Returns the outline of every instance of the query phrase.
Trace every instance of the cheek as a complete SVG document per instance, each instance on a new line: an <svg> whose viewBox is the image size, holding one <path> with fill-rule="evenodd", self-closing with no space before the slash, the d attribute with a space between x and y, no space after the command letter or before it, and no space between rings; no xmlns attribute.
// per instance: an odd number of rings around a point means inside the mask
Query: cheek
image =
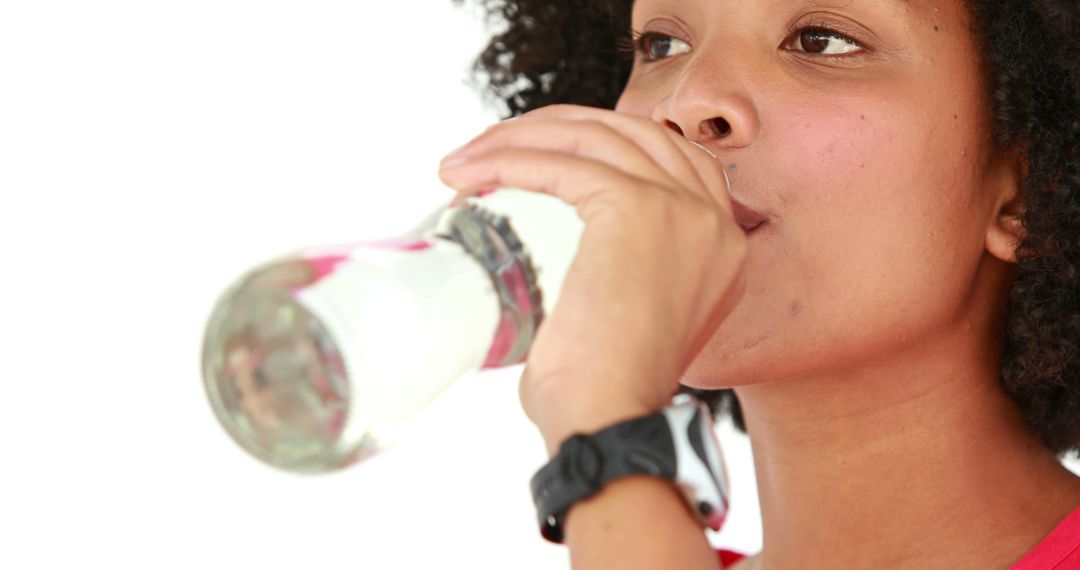
<svg viewBox="0 0 1080 570"><path fill-rule="evenodd" d="M963 238L972 229L956 222L973 208L972 168L964 165L970 161L956 150L965 146L964 134L952 125L942 128L934 116L921 114L917 106L882 105L880 101L848 101L838 105L805 108L777 121L775 156L769 162L778 168L776 185L784 239L793 247L810 246L825 247L838 266L862 273L872 270L882 277L918 279L921 272L939 270L929 252L949 250L941 246Z"/></svg>
<svg viewBox="0 0 1080 570"><path fill-rule="evenodd" d="M777 121L774 157L768 162L774 165L779 219L778 231L792 262L808 264L803 271L838 283L851 282L851 272L858 270L864 282L872 268L903 262L907 248L918 249L909 234L912 220L934 210L921 193L922 184L911 166L917 162L919 152L912 140L912 133L895 117L850 106L844 110L825 106L805 109Z"/></svg>
<svg viewBox="0 0 1080 570"><path fill-rule="evenodd" d="M907 175L904 171L914 158L914 151L906 142L910 135L896 124L896 116L881 116L879 111L842 110L830 107L802 108L796 113L778 117L773 151L776 155L771 162L777 169L777 198L788 208L789 203L803 204L803 207L831 211L835 215L856 214L871 203L883 204L890 201L900 181Z"/></svg>
<svg viewBox="0 0 1080 570"><path fill-rule="evenodd" d="M645 117L650 117L655 106L656 102L650 100L643 94L638 94L643 91L639 89L630 89L629 87L623 91L614 108L616 112Z"/></svg>
<svg viewBox="0 0 1080 570"><path fill-rule="evenodd" d="M919 105L882 105L879 99L808 107L804 98L787 113L774 112L763 146L744 157L737 170L774 207L775 225L770 236L750 245L747 294L722 326L686 380L690 385L736 385L828 366L839 358L862 358L919 336L953 318L980 259L981 233L972 197L977 191L971 156L957 151L974 141L974 128L949 122L946 129L936 117L920 114Z"/></svg>

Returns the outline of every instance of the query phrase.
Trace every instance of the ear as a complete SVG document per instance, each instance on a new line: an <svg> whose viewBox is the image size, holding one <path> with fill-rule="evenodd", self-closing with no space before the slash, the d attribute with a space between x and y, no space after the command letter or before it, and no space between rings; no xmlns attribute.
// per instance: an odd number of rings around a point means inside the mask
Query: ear
<svg viewBox="0 0 1080 570"><path fill-rule="evenodd" d="M1027 175L1027 161L1023 152L1015 151L996 157L987 178L994 203L994 207L986 232L986 249L997 258L1010 263L1016 263L1016 249L1024 234L1022 218L1024 212L1021 186Z"/></svg>

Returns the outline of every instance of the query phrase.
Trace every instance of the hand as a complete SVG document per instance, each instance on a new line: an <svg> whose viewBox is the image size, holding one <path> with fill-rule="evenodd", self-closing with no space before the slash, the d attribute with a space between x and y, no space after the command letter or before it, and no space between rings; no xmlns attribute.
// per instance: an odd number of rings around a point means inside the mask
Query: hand
<svg viewBox="0 0 1080 570"><path fill-rule="evenodd" d="M574 206L586 226L553 314L546 315L529 352L520 388L523 407L553 449L574 431L592 432L618 420L653 412L669 403L682 374L740 298L746 282L742 272L747 247L745 234L735 221L722 164L706 150L648 119L596 108L556 104L492 126L443 161L439 176L462 197L487 188L509 187L551 194Z"/></svg>

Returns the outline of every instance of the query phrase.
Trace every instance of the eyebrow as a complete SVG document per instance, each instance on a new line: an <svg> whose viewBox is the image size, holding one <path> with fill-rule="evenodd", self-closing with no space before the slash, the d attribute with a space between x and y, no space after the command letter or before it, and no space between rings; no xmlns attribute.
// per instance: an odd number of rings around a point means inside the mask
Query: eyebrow
<svg viewBox="0 0 1080 570"><path fill-rule="evenodd" d="M850 0L849 4L856 3L886 5L906 10L914 8L915 4L914 0ZM817 5L821 3L820 0L806 0L806 4Z"/></svg>

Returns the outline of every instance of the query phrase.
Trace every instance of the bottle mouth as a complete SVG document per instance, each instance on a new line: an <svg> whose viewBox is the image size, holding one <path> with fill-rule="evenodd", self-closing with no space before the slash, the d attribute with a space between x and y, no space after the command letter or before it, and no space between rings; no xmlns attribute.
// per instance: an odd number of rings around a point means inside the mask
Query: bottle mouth
<svg viewBox="0 0 1080 570"><path fill-rule="evenodd" d="M266 463L294 472L318 472L342 467L342 437L349 411L350 391L349 378L342 352L325 325L297 299L298 292L320 279L318 268L302 258L290 262L268 264L245 276L224 295L215 307L206 331L202 360L204 384L215 415L232 438L247 451Z"/></svg>

